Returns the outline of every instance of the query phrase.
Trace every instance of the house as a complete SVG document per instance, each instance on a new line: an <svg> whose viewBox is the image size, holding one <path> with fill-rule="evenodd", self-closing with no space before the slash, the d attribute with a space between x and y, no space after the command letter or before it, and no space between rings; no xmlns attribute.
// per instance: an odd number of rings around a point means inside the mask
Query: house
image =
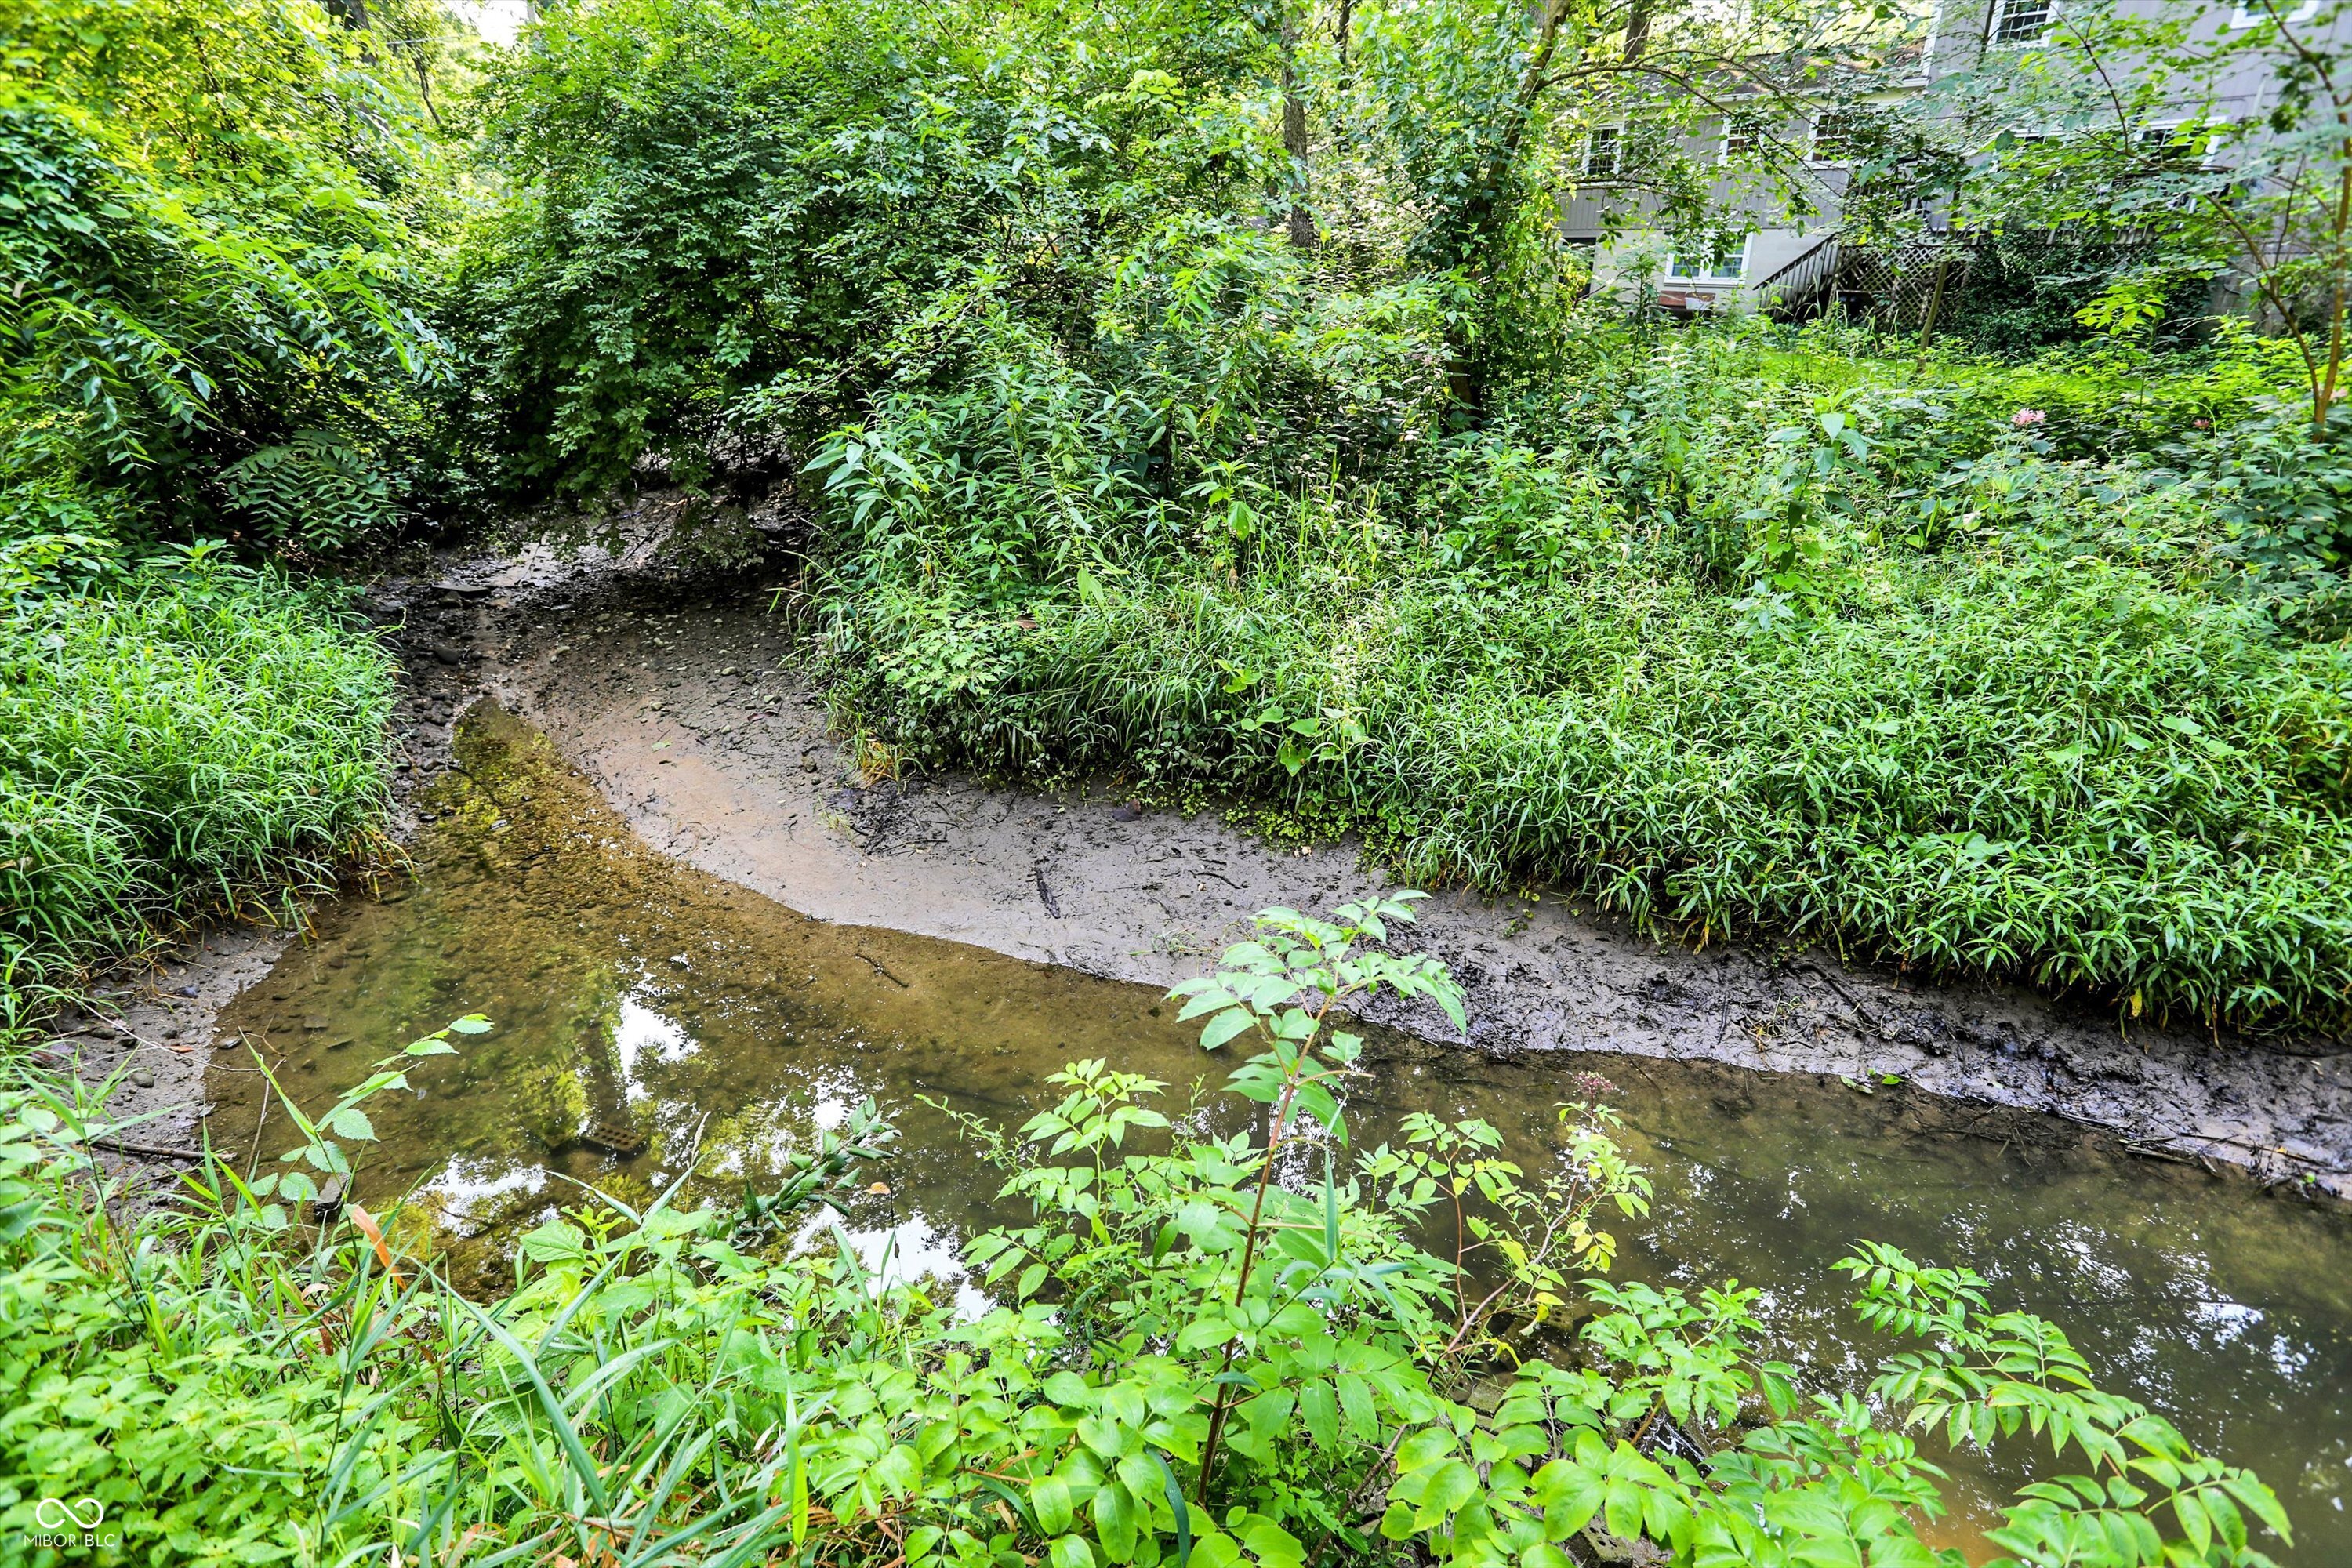
<svg viewBox="0 0 2352 1568"><path fill-rule="evenodd" d="M1650 289L1658 307L1678 315L1763 309L1790 318L1814 314L1836 303L1907 327L1933 319L1982 272L1983 236L1953 234L1938 214L1927 212L1916 236L1894 247L1858 246L1842 233L1854 163L1849 116L1826 108L1783 122L1773 132L1787 153L1780 161L1797 195L1768 193L1736 171L1753 162L1738 131L1722 119L1700 121L1698 136L1683 141L1685 155L1724 167L1717 200L1748 225L1743 238L1711 254L1675 246L1640 222L1644 195L1625 175L1639 153L1622 126L1594 127L1581 150L1578 179L1560 207L1562 237L1592 254L1595 288L1625 295ZM1883 86L1862 102L1896 105L1975 68L1990 53L2040 46L2066 25L2061 0L1934 0L1922 36L1892 56ZM2276 73L2253 61L2218 83L2220 113L2233 123L2259 123L2280 89ZM2193 14L2200 28L2248 28L2268 19L2262 4L2189 7L2175 0L2124 0L2122 15L2155 19ZM2338 44L2352 33L2352 11L2334 3L2321 19L2322 0L2273 0L2290 23L2321 25ZM2008 128L2008 145L2047 133L2032 124ZM2139 134L2160 139L2169 125L2156 118Z"/></svg>

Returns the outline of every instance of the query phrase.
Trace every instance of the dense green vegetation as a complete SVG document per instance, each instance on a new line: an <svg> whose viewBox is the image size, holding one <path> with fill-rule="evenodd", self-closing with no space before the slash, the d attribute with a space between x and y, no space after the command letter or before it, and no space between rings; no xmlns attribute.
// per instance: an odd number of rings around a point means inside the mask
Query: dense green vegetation
<svg viewBox="0 0 2352 1568"><path fill-rule="evenodd" d="M1639 365L1634 395L1678 406L1685 451L1649 482L1688 488L1688 531L1632 510L1604 468L1612 426L1593 418L1548 453L1490 439L1463 446L1478 483L1450 474L1454 505L1423 525L1341 517L1309 501L1268 518L1243 576L1197 563L1124 575L1097 568L1096 592L995 605L971 584L883 580L838 600L830 651L860 708L931 756L1124 766L1161 780L1209 777L1292 798L1339 824L1370 824L1420 875L1554 879L1605 907L1697 934L1765 926L1878 950L1936 972L2000 971L2203 1017L2336 1019L2347 977L2347 657L2344 647L2279 637L2261 607L2206 590L2197 521L2126 466L2060 466L2016 440L1995 445L1958 484L1918 486L1943 516L1927 520L1853 458L1889 430L1866 398L1845 399L1864 443L1832 438L1802 383L1759 400L1755 348L1720 340L1670 349ZM1783 505L1824 452L1854 514L1798 523L1816 558L1743 595L1713 587L1703 558L1708 519ZM1884 536L1888 522L1951 535L1933 550Z"/></svg>
<svg viewBox="0 0 2352 1568"><path fill-rule="evenodd" d="M1738 235L1743 190L1786 195L1789 115L1845 105L1868 222L2015 192L1882 103L1910 22L1881 6L1519 4L1034 6L1005 0L608 0L543 6L520 47L478 59L432 0L6 0L0 9L0 1031L21 1032L103 960L205 909L251 909L323 885L371 837L385 798L389 661L315 575L417 531L588 517L656 482L719 510L783 482L804 500L812 658L851 720L919 760L1275 802L1313 831L1356 830L1420 876L1547 879L1675 933L1794 932L1940 973L2011 973L2147 1014L2329 1030L2352 1022L2351 425L2334 398L2347 246L2278 179L2247 194L2204 176L2168 206L2070 141L2038 184L2069 226L2267 203L2321 239L2260 275L2267 320L2167 322L2221 263L2179 235L2153 272L2090 277L2071 332L2040 288L2028 321L1952 327L1934 348L1845 326L1659 321L1654 253L1598 280L1553 223L1595 130L1621 128L1629 212L1689 255ZM1398 1148L1348 1150L1341 1100L1356 1049L1323 1013L1371 986L1460 1001L1433 963L1383 955L1392 904L1323 923L1277 910L1189 997L1212 1045L1254 1039L1233 1090L1271 1107L1259 1141L1178 1138L1148 1082L1076 1063L1061 1109L1018 1131L971 1125L1032 1220L971 1242L1000 1305L967 1321L925 1288L790 1255L798 1222L889 1140L870 1114L740 1205L592 1206L528 1236L502 1302L467 1300L359 1207L320 1204L399 1060L319 1117L268 1173L207 1158L177 1202L127 1205L89 1161L107 1089L11 1090L0 1114L0 1527L38 1537L41 1499L102 1502L113 1540L36 1540L36 1560L869 1563L872 1568L1586 1562L1588 1525L1693 1563L1927 1565L1940 1476L1918 1445L2044 1437L2094 1472L2030 1484L1989 1540L2022 1563L2257 1563L2272 1494L2092 1380L2054 1325L1988 1310L1980 1281L1864 1246L1847 1262L1864 1318L1911 1341L1867 1386L1803 1385L1758 1353L1751 1292L1611 1286L1603 1218L1647 1202L1598 1107L1570 1107L1556 1169L1513 1170L1481 1125L1416 1121ZM2231 33L2233 50L2281 49L2280 146L2352 167L2274 22ZM1460 1205L1473 1268L1422 1249L1432 1205ZM1728 106L1692 89L1736 68L1754 90Z"/></svg>
<svg viewBox="0 0 2352 1568"><path fill-rule="evenodd" d="M387 525L410 474L422 397L442 357L424 321L435 272L426 237L450 196L414 108L363 57L360 43L313 7L268 0L210 7L156 0L41 0L0 12L8 75L0 89L0 190L6 197L0 258L12 289L0 314L10 344L4 498L10 538L37 532L95 534L128 544L210 532L331 551Z"/></svg>
<svg viewBox="0 0 2352 1568"><path fill-rule="evenodd" d="M175 572L152 567L105 593L22 596L0 625L0 827L8 858L0 867L0 1035L37 1022L57 998L73 989L78 967L140 946L151 934L203 911L293 914L292 900L333 887L341 865L364 847L386 800L392 672L377 648L348 631L331 599L197 557Z"/></svg>
<svg viewBox="0 0 2352 1568"><path fill-rule="evenodd" d="M0 7L0 331L5 355L0 428L0 1040L37 1021L96 964L199 912L267 910L286 895L332 886L338 865L366 839L387 796L390 664L323 594L226 557L224 540L296 565L388 532L417 472L417 439L441 356L425 318L436 270L426 237L451 195L404 90L409 78L380 79L357 41L312 7L270 1L203 7L149 0L47 1Z"/></svg>
<svg viewBox="0 0 2352 1568"><path fill-rule="evenodd" d="M1968 1558L1919 1539L1942 1510L1934 1447L1971 1443L2044 1458L1986 1538L2006 1565L2265 1564L2260 1542L2290 1528L2272 1492L2133 1403L2103 1393L2055 1324L1990 1307L1982 1280L1865 1244L1845 1261L1862 1318L1899 1343L1864 1390L1764 1359L1754 1292L1611 1283L1612 1224L1645 1212L1648 1183L1616 1150L1605 1109L1565 1106L1556 1162L1531 1173L1502 1160L1492 1127L1413 1117L1394 1146L1350 1148L1345 1107L1361 1042L1326 1026L1332 1010L1373 989L1461 1003L1441 965L1384 950L1408 906L1393 900L1320 920L1270 910L1213 976L1180 987L1208 1043L1254 1047L1230 1090L1265 1108L1271 1138L1171 1130L1160 1085L1090 1060L1057 1076L1065 1097L1018 1131L969 1124L1021 1222L972 1237L966 1254L997 1298L975 1315L931 1281L869 1276L850 1242L804 1255L892 1140L871 1103L798 1152L775 1188L691 1208L686 1175L643 1209L600 1197L521 1238L512 1293L487 1306L457 1294L360 1207L309 1226L306 1206L373 1134L364 1104L405 1085L399 1068L489 1026L470 1016L413 1044L333 1106L299 1120L299 1141L258 1179L209 1159L174 1209L118 1209L83 1145L110 1130L90 1100L10 1094L0 1105L0 1521L30 1547L26 1561L676 1564L1279 1568L1393 1562L1566 1568L1646 1542L1681 1564L1958 1568ZM104 1510L87 1535L37 1518L41 1497ZM1444 1258L1419 1244L1433 1231L1459 1238Z"/></svg>
<svg viewBox="0 0 2352 1568"><path fill-rule="evenodd" d="M2153 294L2088 311L2110 331L2022 362L1751 321L1665 331L1593 294L1544 218L1572 171L1521 155L1485 218L1431 194L1492 174L1497 148L1533 124L1556 147L1633 93L1530 103L1492 91L1518 7L1363 8L1313 23L1175 7L1145 15L821 4L722 7L618 0L554 16L493 78L485 144L514 195L470 237L454 307L481 393L467 405L467 466L511 500L597 497L650 463L723 500L726 477L797 468L819 527L814 578L824 668L852 718L924 762L1056 775L1105 769L1175 795L1203 786L1278 800L1321 830L1357 828L1418 877L1550 881L1678 934L1790 931L1938 973L1992 972L2200 1024L2342 1026L2352 1016L2352 827L2347 825L2347 466L2336 416L2299 426L2294 350L2226 322L2184 351L2152 346ZM1289 94L1310 132L1286 135L1269 83ZM1708 47L1696 20L1651 47ZM1558 45L1606 57L1606 29Z"/></svg>
<svg viewBox="0 0 2352 1568"><path fill-rule="evenodd" d="M811 509L820 664L853 721L923 761L1059 776L1106 769L1174 796L1206 788L1277 803L1315 831L1357 830L1419 878L1548 881L1678 935L1784 931L1938 973L1998 973L2198 1023L2341 1027L2352 1016L2352 894L2347 894L2347 427L2296 390L2326 323L2170 322L2201 252L2183 239L2148 277L2086 280L2082 341L2025 359L1747 321L1669 329L1643 316L1644 265L1601 288L1549 223L1591 126L1638 126L1644 218L1687 247L1737 230L1743 188L1790 195L1781 115L1832 102L1870 157L1850 209L1880 223L1904 189L2025 201L2008 153L1979 183L1929 130L1868 108L1903 19L1803 5L1682 14L1506 5L1111 11L877 0L630 1L554 8L473 79L429 5L329 14L292 0L244 0L226 13L127 0L22 0L5 14L5 549L32 594L103 598L171 542L219 536L302 569L386 542L410 522L478 523L551 504L588 514L655 478L725 506L793 475ZM2148 224L2088 135L2042 178L2078 228L2104 190ZM1735 114L1749 151L1717 167L1718 111L1678 86L1737 58L1758 86ZM60 870L16 934L122 928ZM2010 58L1945 110L2058 90ZM2229 47L2308 62L2258 28Z"/></svg>

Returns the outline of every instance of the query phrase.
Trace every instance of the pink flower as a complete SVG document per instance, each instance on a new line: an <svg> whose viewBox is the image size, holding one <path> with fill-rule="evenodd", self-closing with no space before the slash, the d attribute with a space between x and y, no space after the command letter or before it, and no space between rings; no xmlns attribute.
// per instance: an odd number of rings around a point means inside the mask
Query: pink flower
<svg viewBox="0 0 2352 1568"><path fill-rule="evenodd" d="M2046 421L2046 414L2042 411L2032 408L2021 408L2012 415L2011 423L2015 427L2025 428L2041 426Z"/></svg>
<svg viewBox="0 0 2352 1568"><path fill-rule="evenodd" d="M2200 430L2210 429L2211 424L2210 419L2200 417L2192 421L2192 427Z"/></svg>

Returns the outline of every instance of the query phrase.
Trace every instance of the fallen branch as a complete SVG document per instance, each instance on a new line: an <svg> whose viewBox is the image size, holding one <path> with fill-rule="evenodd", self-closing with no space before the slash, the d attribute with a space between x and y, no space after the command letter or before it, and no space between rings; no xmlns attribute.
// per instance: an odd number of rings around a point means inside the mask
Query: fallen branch
<svg viewBox="0 0 2352 1568"><path fill-rule="evenodd" d="M101 1135L88 1138L84 1141L88 1146L145 1157L175 1159L195 1163L205 1159L204 1152L143 1143Z"/></svg>

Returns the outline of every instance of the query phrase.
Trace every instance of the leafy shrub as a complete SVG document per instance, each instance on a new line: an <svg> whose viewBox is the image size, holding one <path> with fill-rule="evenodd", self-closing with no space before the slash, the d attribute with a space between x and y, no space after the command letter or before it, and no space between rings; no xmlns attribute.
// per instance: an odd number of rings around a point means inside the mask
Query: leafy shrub
<svg viewBox="0 0 2352 1568"><path fill-rule="evenodd" d="M2261 416L2222 434L2191 440L2179 448L2220 511L2238 530L2228 552L2247 563L2252 588L2278 604L2284 617L2316 637L2338 635L2352 620L2352 418L2331 410L2324 439L2314 438L2309 420L2300 412L2273 402Z"/></svg>
<svg viewBox="0 0 2352 1568"><path fill-rule="evenodd" d="M2079 313L2084 300L2095 297L2119 277L2130 278L2147 263L2146 248L2098 238L2078 238L2038 230L2025 233L1995 232L1980 241L1970 263L1968 284L1938 330L1970 341L1986 349L2013 353L2080 341L2090 333ZM2212 285L2210 273L2172 279L2158 299L2168 336L2179 336L2205 311Z"/></svg>
<svg viewBox="0 0 2352 1568"><path fill-rule="evenodd" d="M1255 113L1271 36L1244 18L1156 16L1148 26L1086 8L1042 20L998 9L943 11L844 0L772 0L741 15L647 0L550 19L495 83L489 143L515 196L471 233L450 321L475 358L453 425L467 469L499 496L593 503L647 465L701 487L751 452L822 458L859 539L967 510L997 575L1010 549L1068 564L1067 548L1001 538L1020 495L1018 534L1078 533L1117 555L1175 514L1215 510L1225 543L1243 540L1265 495L1381 466L1444 415L1450 322L1465 306L1459 281L1318 265L1253 220L1281 155ZM881 454L940 468L913 481Z"/></svg>
<svg viewBox="0 0 2352 1568"><path fill-rule="evenodd" d="M0 826L7 855L0 863L0 959L10 970L3 1026L11 1030L34 1021L38 1003L83 965L144 941L152 931L206 909L267 911L268 900L331 887L341 863L369 837L388 795L385 731L394 686L390 660L368 640L352 635L324 595L293 591L282 579L245 574L195 552L180 572L148 567L112 595L20 596L0 626Z"/></svg>
<svg viewBox="0 0 2352 1568"><path fill-rule="evenodd" d="M1089 237L1127 207L1151 207L1152 192L1110 184L1105 157L1116 130L1141 160L1161 141L1201 134L1184 89L1214 86L1214 63L1181 58L1181 39L1083 13L1052 19L1066 44L1031 53L1045 23L1004 13L951 18L885 3L771 4L731 11L677 0L633 0L633 4L551 15L492 80L487 141L515 196L469 231L449 319L471 362L451 418L454 446L476 481L500 497L595 502L648 462L684 483L707 484L732 447L789 438L802 452L897 374L918 383L956 354L964 312L1012 292L1044 342L1062 342L1087 313L1077 281L1038 258L1061 253L1083 279L1099 266ZM1001 64L1022 55L1076 76L1049 83ZM1248 171L1200 176L1218 189ZM1091 119L1076 104L1101 97Z"/></svg>
<svg viewBox="0 0 2352 1568"><path fill-rule="evenodd" d="M367 538L388 535L396 519L392 488L383 473L343 443L320 431L304 429L282 444L262 447L226 468L219 478L230 515L247 521L255 537L272 542L299 540L312 550L331 553Z"/></svg>
<svg viewBox="0 0 2352 1568"><path fill-rule="evenodd" d="M1617 547L1620 506L1611 486L1565 453L1540 454L1513 443L1489 438L1462 441L1440 480L1435 498L1436 558L1441 565L1495 574L1526 574L1545 580L1581 569L1587 556Z"/></svg>
<svg viewBox="0 0 2352 1568"><path fill-rule="evenodd" d="M1087 1061L1056 1075L1064 1098L1016 1132L971 1123L1030 1221L979 1235L965 1251L999 1296L973 1316L929 1284L867 1274L845 1235L814 1258L774 1245L888 1145L871 1105L803 1158L773 1198L687 1210L677 1184L642 1211L603 1199L523 1237L510 1297L480 1304L402 1256L366 1209L300 1206L373 1131L362 1103L405 1084L398 1056L331 1107L296 1118L300 1140L258 1184L209 1159L173 1205L131 1216L86 1197L87 1139L111 1131L92 1101L0 1098L1 1524L35 1535L35 1498L97 1499L126 1553L194 1561L736 1563L1280 1568L1396 1560L1555 1568L1648 1548L1676 1564L1963 1563L1917 1539L1943 1508L1927 1444L2051 1446L2088 1472L2033 1479L1988 1535L2007 1565L2263 1564L2253 1531L2289 1532L2273 1493L2134 1403L2103 1393L2055 1324L1988 1309L1982 1280L1864 1243L1845 1261L1864 1320L1905 1340L1866 1388L1811 1384L1759 1353L1754 1289L1671 1289L1605 1281L1612 1224L1642 1214L1648 1187L1612 1144L1605 1110L1567 1107L1555 1165L1530 1173L1498 1157L1491 1126L1413 1118L1394 1147L1350 1149L1344 1098L1363 1069L1332 1010L1375 988L1460 1003L1441 966L1383 950L1406 903L1347 906L1329 921L1272 910L1213 976L1180 987L1207 1044L1251 1042L1229 1089L1265 1108L1266 1142L1179 1132L1153 1105L1162 1086ZM1452 1258L1415 1244L1433 1212L1461 1222ZM403 1053L437 1055L485 1022L467 1017Z"/></svg>
<svg viewBox="0 0 2352 1568"><path fill-rule="evenodd" d="M1 324L12 341L7 380L0 388L0 494L81 492L79 508L110 512L113 531L131 539L184 539L258 520L270 538L324 549L345 543L355 524L382 525L384 504L362 516L334 503L354 487L388 500L398 452L419 434L419 394L434 374L438 349L422 317L432 289L420 230L430 226L432 158L412 109L367 67L359 43L315 7L269 0L212 6L101 0L39 0L10 8L0 32L14 73L0 92ZM304 487L320 469L269 458L289 444L339 470L326 489ZM250 518L237 509L257 500L257 460L275 488ZM21 513L5 531L33 531Z"/></svg>
<svg viewBox="0 0 2352 1568"><path fill-rule="evenodd" d="M961 319L940 350L968 359L967 376L947 388L910 376L884 387L865 421L827 433L805 468L823 477L824 511L836 536L835 570L866 580L950 567L995 591L1192 550L1238 571L1262 555L1289 499L1308 487L1387 481L1411 491L1435 460L1426 436L1444 396L1434 303L1411 289L1307 298L1296 260L1263 235L1189 232L1128 258L1106 303L1091 353L1070 354L1007 307L1002 284L984 278L956 298Z"/></svg>

